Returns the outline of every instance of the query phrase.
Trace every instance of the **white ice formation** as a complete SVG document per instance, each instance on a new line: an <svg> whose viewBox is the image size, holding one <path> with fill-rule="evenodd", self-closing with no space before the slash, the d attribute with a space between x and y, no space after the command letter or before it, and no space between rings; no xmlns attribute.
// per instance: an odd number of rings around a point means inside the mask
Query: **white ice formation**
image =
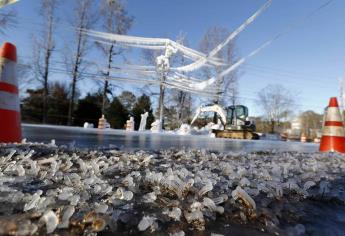
<svg viewBox="0 0 345 236"><path fill-rule="evenodd" d="M132 117L130 117L130 119L126 121L126 131L134 131L135 125L134 118Z"/></svg>
<svg viewBox="0 0 345 236"><path fill-rule="evenodd" d="M265 152L261 153L218 153L200 150L123 151L113 150L69 150L50 145L33 144L28 142L16 145L0 145L0 214L7 217L0 217L0 234L18 234L19 230L29 236L31 232L57 233L60 229L70 233L77 228L83 232L110 232L114 234L119 233L118 225L126 226L122 232L133 232L148 231L144 233L157 231L172 235L192 230L211 230L208 225L225 220L230 223L240 222L244 227L248 224L259 231L263 230L272 234L287 235L291 233L303 234L310 231L310 226L303 224L290 216L297 215L313 219L313 211L304 211L303 204L319 204L326 201L345 202L342 187L344 183L342 176L345 171L345 157L337 154L318 154ZM217 232L227 233L226 226L219 225ZM12 224L18 226L14 231L7 231ZM17 213L14 219L10 217L13 212ZM170 229L171 224L175 224L177 228Z"/></svg>
<svg viewBox="0 0 345 236"><path fill-rule="evenodd" d="M141 118L139 127L139 131L144 131L146 129L146 125L148 116L148 112L143 113L145 114L141 114Z"/></svg>
<svg viewBox="0 0 345 236"><path fill-rule="evenodd" d="M150 129L152 133L157 133L161 132L161 127L160 122L161 121L158 120L154 121L151 125L151 129Z"/></svg>

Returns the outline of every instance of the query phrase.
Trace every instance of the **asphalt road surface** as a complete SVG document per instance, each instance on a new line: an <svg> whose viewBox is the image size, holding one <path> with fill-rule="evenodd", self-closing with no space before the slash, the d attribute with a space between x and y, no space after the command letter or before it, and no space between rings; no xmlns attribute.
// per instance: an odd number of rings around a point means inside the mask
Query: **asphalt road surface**
<svg viewBox="0 0 345 236"><path fill-rule="evenodd" d="M53 138L57 145L63 145L72 146L80 148L120 148L126 150L158 150L171 148L182 149L180 148L205 149L214 151L225 152L231 151L238 152L269 151L273 150L278 151L318 152L318 145L310 143L289 142L266 140L234 140L219 138L212 138L205 135L179 135L168 133L163 134L151 133L150 131L140 132L127 132L123 130L112 130L86 129L79 127L56 126L46 125L36 125L22 124L23 134L23 138L26 138L28 142L40 142L49 143Z"/></svg>

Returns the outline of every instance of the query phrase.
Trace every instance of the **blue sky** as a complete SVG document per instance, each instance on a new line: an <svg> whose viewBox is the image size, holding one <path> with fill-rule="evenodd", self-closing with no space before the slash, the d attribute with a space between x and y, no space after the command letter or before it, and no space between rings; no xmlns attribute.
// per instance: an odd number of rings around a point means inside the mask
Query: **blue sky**
<svg viewBox="0 0 345 236"><path fill-rule="evenodd" d="M239 84L241 102L249 107L252 114L257 115L261 113L254 100L258 91L269 84L281 84L293 92L296 96L296 111L310 109L320 112L327 104L329 97L338 95L338 77L345 77L345 32L344 28L345 18L345 0L333 0L329 5L282 37L247 62L241 69ZM266 0L173 0L169 1L157 0L128 0L126 5L129 13L135 18L134 25L128 34L137 36L152 37L168 37L174 40L180 31L185 32L191 48L197 48L202 37L210 26L220 26L233 30L262 5ZM239 57L245 56L264 42L289 26L297 20L304 17L328 0L274 0L270 8L261 15L258 19L236 38L236 50ZM25 61L29 61L32 53L32 36L39 32L41 20L38 14L38 0L23 0L10 7L18 11L18 27L7 31L7 36L0 36L0 40L14 42L18 48L18 53ZM67 19L71 17L71 1L63 0L59 11L60 21L57 38L59 50L63 50L63 41L70 36L71 32L67 26ZM86 92L91 88L90 81L83 81L79 84ZM55 79L69 82L67 76L55 75ZM53 56L55 61L61 61L61 53ZM124 88L131 88L127 84Z"/></svg>

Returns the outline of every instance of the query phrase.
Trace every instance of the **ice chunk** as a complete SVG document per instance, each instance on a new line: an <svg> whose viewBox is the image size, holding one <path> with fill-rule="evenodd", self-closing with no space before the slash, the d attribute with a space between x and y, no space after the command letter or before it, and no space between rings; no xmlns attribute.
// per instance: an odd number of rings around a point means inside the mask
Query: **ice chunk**
<svg viewBox="0 0 345 236"><path fill-rule="evenodd" d="M241 187L250 186L250 181L245 177L241 179L240 184Z"/></svg>
<svg viewBox="0 0 345 236"><path fill-rule="evenodd" d="M276 192L276 196L279 198L283 197L283 189L281 185L279 184L278 183L275 187Z"/></svg>
<svg viewBox="0 0 345 236"><path fill-rule="evenodd" d="M153 157L153 155L148 155L150 156L144 156L146 157L142 160L141 164L146 165L144 166L148 166L150 162Z"/></svg>
<svg viewBox="0 0 345 236"><path fill-rule="evenodd" d="M191 212L186 211L184 212L184 216L187 221L189 224L192 223L194 227L198 230L204 230L205 228L205 221L202 212L200 210L196 210Z"/></svg>
<svg viewBox="0 0 345 236"><path fill-rule="evenodd" d="M52 139L50 145L56 147L56 144L55 139Z"/></svg>
<svg viewBox="0 0 345 236"><path fill-rule="evenodd" d="M193 202L190 207L192 211L198 210L202 209L203 206L202 203L195 201L197 202Z"/></svg>
<svg viewBox="0 0 345 236"><path fill-rule="evenodd" d="M222 195L216 198L214 198L212 199L216 205L222 204L224 202L228 200L228 196L226 194L222 194Z"/></svg>
<svg viewBox="0 0 345 236"><path fill-rule="evenodd" d="M19 164L17 167L17 172L18 176L25 176L25 170L22 165Z"/></svg>
<svg viewBox="0 0 345 236"><path fill-rule="evenodd" d="M59 194L58 199L61 200L69 200L73 195L73 189L68 187L64 187L66 188L63 188L61 193Z"/></svg>
<svg viewBox="0 0 345 236"><path fill-rule="evenodd" d="M76 206L78 203L80 199L80 196L78 195L73 195L69 200L71 205L74 206Z"/></svg>
<svg viewBox="0 0 345 236"><path fill-rule="evenodd" d="M65 208L63 212L62 220L58 226L58 228L68 228L69 226L69 221L70 217L74 214L75 211L75 207L73 206L69 206L65 207Z"/></svg>
<svg viewBox="0 0 345 236"><path fill-rule="evenodd" d="M37 207L40 201L40 194L41 196L43 192L42 190L38 190L32 197L30 201L31 202L26 203L24 206L24 211L28 211Z"/></svg>
<svg viewBox="0 0 345 236"><path fill-rule="evenodd" d="M213 188L212 182L209 180L208 180L205 185L201 188L198 194L199 196L203 196L204 195L208 192L212 190Z"/></svg>
<svg viewBox="0 0 345 236"><path fill-rule="evenodd" d="M104 203L95 203L95 212L98 213L106 213L106 212L108 209L108 205Z"/></svg>
<svg viewBox="0 0 345 236"><path fill-rule="evenodd" d="M29 169L28 174L30 174L36 176L37 176L40 170L40 166L37 165L37 161L31 161L30 164L30 171Z"/></svg>
<svg viewBox="0 0 345 236"><path fill-rule="evenodd" d="M145 230L153 225L156 219L155 217L145 216L144 216L139 223L138 226L139 231L145 231Z"/></svg>
<svg viewBox="0 0 345 236"><path fill-rule="evenodd" d="M151 203L155 201L157 198L156 194L155 192L151 192L146 194L143 196L143 201L147 203Z"/></svg>
<svg viewBox="0 0 345 236"><path fill-rule="evenodd" d="M224 210L224 208L220 206L216 206L216 205L212 199L205 197L203 200L203 206L207 207L209 209L214 212L218 212L219 214L223 214Z"/></svg>
<svg viewBox="0 0 345 236"><path fill-rule="evenodd" d="M44 213L44 215L39 220L44 222L46 226L46 230L47 234L54 232L59 222L58 218L55 213L51 210L49 210Z"/></svg>
<svg viewBox="0 0 345 236"><path fill-rule="evenodd" d="M169 215L168 216L176 221L180 221L180 216L181 218L182 213L181 209L177 207L174 207L170 212L169 210L163 211L163 214Z"/></svg>
<svg viewBox="0 0 345 236"><path fill-rule="evenodd" d="M126 187L130 187L135 186L134 180L132 176L128 175L122 180L122 182Z"/></svg>
<svg viewBox="0 0 345 236"><path fill-rule="evenodd" d="M13 156L16 152L16 150L11 150L11 151L6 157L1 159L0 162L1 164L5 164L9 162L9 161Z"/></svg>
<svg viewBox="0 0 345 236"><path fill-rule="evenodd" d="M326 181L321 181L320 184L319 193L323 195L324 194L329 192L330 191L329 187L330 189L330 183Z"/></svg>
<svg viewBox="0 0 345 236"><path fill-rule="evenodd" d="M116 191L114 195L115 198L122 200L130 201L133 197L134 196L133 192L129 191L125 191L122 187L119 187Z"/></svg>
<svg viewBox="0 0 345 236"><path fill-rule="evenodd" d="M23 159L30 159L33 155L35 151L34 150L30 150L28 154L23 157Z"/></svg>
<svg viewBox="0 0 345 236"><path fill-rule="evenodd" d="M313 181L308 181L304 184L303 189L306 190L307 190L316 185L317 184Z"/></svg>
<svg viewBox="0 0 345 236"><path fill-rule="evenodd" d="M282 172L280 166L273 162L272 165L272 170L271 170L273 177L280 179L281 177Z"/></svg>
<svg viewBox="0 0 345 236"><path fill-rule="evenodd" d="M239 186L238 185L234 191L232 191L232 196L235 200L240 199L243 201L247 208L255 210L256 209L256 205L254 200Z"/></svg>

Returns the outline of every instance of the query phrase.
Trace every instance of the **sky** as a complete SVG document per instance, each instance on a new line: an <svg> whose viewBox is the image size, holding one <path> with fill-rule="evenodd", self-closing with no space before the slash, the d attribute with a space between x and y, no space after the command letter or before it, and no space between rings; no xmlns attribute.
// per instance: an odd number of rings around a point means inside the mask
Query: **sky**
<svg viewBox="0 0 345 236"><path fill-rule="evenodd" d="M328 5L305 20L306 16L329 0L273 0L272 5L236 38L235 43L236 53L239 58L244 57L265 42L292 25L297 25L258 54L250 59L240 68L239 79L239 92L240 102L249 107L251 116L263 114L255 99L259 91L270 84L280 84L287 88L294 95L296 102L295 111L313 110L317 112L322 112L330 97L339 95L339 78L345 78L345 32L344 28L345 18L345 0L333 0ZM265 0L163 0L127 0L126 5L128 11L134 18L134 23L128 34L136 36L149 37L163 37L173 39L181 32L185 33L191 48L197 49L202 38L209 27L218 26L226 28L230 31L234 30L263 4ZM41 31L42 20L38 11L39 0L23 0L0 11L13 9L18 13L17 26L6 31L6 35L0 35L0 42L9 41L17 45L19 57L28 64L32 57L32 45L33 37ZM71 39L71 31L67 22L71 18L72 0L62 0L58 15L60 19L56 37L58 52L54 56L54 61L62 61L64 49L64 43ZM80 81L82 95L95 88L94 83L89 81ZM54 75L55 79L69 83L68 75ZM100 55L93 49L90 57L96 58ZM122 85L126 89L134 89L132 85Z"/></svg>

